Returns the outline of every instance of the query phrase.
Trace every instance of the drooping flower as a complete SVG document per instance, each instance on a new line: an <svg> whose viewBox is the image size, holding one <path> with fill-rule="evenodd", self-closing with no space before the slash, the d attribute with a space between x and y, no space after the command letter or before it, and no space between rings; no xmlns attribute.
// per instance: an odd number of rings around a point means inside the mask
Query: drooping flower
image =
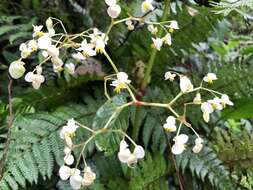
<svg viewBox="0 0 253 190"><path fill-rule="evenodd" d="M81 46L81 47L76 50L81 51L82 51L83 56L87 57L94 56L96 55L96 51L94 49L94 44L88 43L87 44L87 40L86 39L82 41Z"/></svg>
<svg viewBox="0 0 253 190"><path fill-rule="evenodd" d="M25 77L25 79L27 82L31 82L34 89L39 89L41 85L45 80L44 76L40 74L36 73L38 74L34 74L33 72L28 72Z"/></svg>
<svg viewBox="0 0 253 190"><path fill-rule="evenodd" d="M9 67L9 74L10 74L12 78L16 79L21 78L24 74L26 70L24 66L25 64L25 63L19 60L12 62Z"/></svg>
<svg viewBox="0 0 253 190"><path fill-rule="evenodd" d="M146 0L142 2L141 8L143 13L145 13L149 11L153 11L154 9L153 5L152 4L153 0Z"/></svg>
<svg viewBox="0 0 253 190"><path fill-rule="evenodd" d="M203 113L203 118L205 122L209 122L210 118L210 115L214 110L212 106L209 102L205 102L201 104L201 109Z"/></svg>
<svg viewBox="0 0 253 190"><path fill-rule="evenodd" d="M199 93L198 92L193 100L193 103L196 104L201 104L202 103L201 94Z"/></svg>
<svg viewBox="0 0 253 190"><path fill-rule="evenodd" d="M223 108L222 103L221 105L221 100L219 98L215 97L214 99L210 100L207 101L212 105L212 106L214 110L222 110Z"/></svg>
<svg viewBox="0 0 253 190"><path fill-rule="evenodd" d="M183 93L189 92L189 91L193 90L193 86L189 78L185 76L181 76L180 79L180 88Z"/></svg>
<svg viewBox="0 0 253 190"><path fill-rule="evenodd" d="M86 167L84 170L83 178L82 182L82 186L86 187L91 185L94 181L96 178L96 174L93 172L92 171L90 167Z"/></svg>
<svg viewBox="0 0 253 190"><path fill-rule="evenodd" d="M166 72L164 76L165 77L165 81L166 80L174 81L174 80L176 76L176 74L174 74L168 71L169 72Z"/></svg>
<svg viewBox="0 0 253 190"><path fill-rule="evenodd" d="M149 25L148 26L148 30L152 33L150 34L156 35L158 31L158 28L157 27L153 27L155 26L151 24Z"/></svg>
<svg viewBox="0 0 253 190"><path fill-rule="evenodd" d="M80 170L68 167L64 165L60 167L59 174L61 179L64 180L64 181L69 179L71 187L74 189L80 189L81 187L82 182L83 178L80 175Z"/></svg>
<svg viewBox="0 0 253 190"><path fill-rule="evenodd" d="M153 44L155 48L159 51L160 51L164 41L163 40L162 38L152 38Z"/></svg>
<svg viewBox="0 0 253 190"><path fill-rule="evenodd" d="M28 47L25 43L21 43L19 47L19 49L21 52L21 58L25 59L26 58L30 56L32 51L29 47L28 49Z"/></svg>
<svg viewBox="0 0 253 190"><path fill-rule="evenodd" d="M173 116L169 116L166 120L166 122L163 126L164 129L168 132L173 132L177 130L176 123L176 118Z"/></svg>
<svg viewBox="0 0 253 190"><path fill-rule="evenodd" d="M40 25L38 26L33 26L33 37L39 37L43 36L44 33L41 31L43 27L44 26Z"/></svg>
<svg viewBox="0 0 253 190"><path fill-rule="evenodd" d="M117 73L117 79L113 80L111 84L110 85L115 87L115 90L118 94L121 90L122 89L127 88L127 85L131 83L131 80L128 80L128 75L124 72L121 72Z"/></svg>
<svg viewBox="0 0 253 190"><path fill-rule="evenodd" d="M228 95L224 94L222 95L220 100L223 107L225 108L227 104L228 105L232 106L235 104L229 99Z"/></svg>
<svg viewBox="0 0 253 190"><path fill-rule="evenodd" d="M167 33L163 38L165 44L169 45L169 47L172 43L171 33L170 35L170 33Z"/></svg>
<svg viewBox="0 0 253 190"><path fill-rule="evenodd" d="M203 81L208 82L210 84L212 84L214 80L217 80L217 78L216 74L212 73L208 73L203 79Z"/></svg>
<svg viewBox="0 0 253 190"><path fill-rule="evenodd" d="M172 33L175 29L179 29L177 21L174 20L170 21L170 24L165 26L168 27L170 32Z"/></svg>
<svg viewBox="0 0 253 190"><path fill-rule="evenodd" d="M71 154L67 154L66 156L65 154L64 161L66 165L72 165L74 162L74 156Z"/></svg>
<svg viewBox="0 0 253 190"><path fill-rule="evenodd" d="M66 136L71 137L73 137L74 136L76 131L79 126L77 125L76 124L74 119L72 118L73 119L69 119L67 123L67 125L63 126L63 127L60 132L60 138L65 139Z"/></svg>
<svg viewBox="0 0 253 190"><path fill-rule="evenodd" d="M72 54L72 57L77 60L79 61L83 61L87 59L86 58L81 52L76 53Z"/></svg>
<svg viewBox="0 0 253 190"><path fill-rule="evenodd" d="M51 45L52 44L52 40L49 34L47 33L45 34L38 39L38 48L43 50L47 50Z"/></svg>
<svg viewBox="0 0 253 190"><path fill-rule="evenodd" d="M81 188L83 178L82 177L80 174L76 174L70 177L70 183L71 187L75 190L77 190Z"/></svg>
<svg viewBox="0 0 253 190"><path fill-rule="evenodd" d="M125 23L127 26L128 30L134 30L135 26L134 26L132 21L131 20L127 20Z"/></svg>
<svg viewBox="0 0 253 190"><path fill-rule="evenodd" d="M75 73L75 65L72 63L67 63L69 64L65 64L65 68L68 73L72 75Z"/></svg>
<svg viewBox="0 0 253 190"><path fill-rule="evenodd" d="M138 159L142 159L145 155L145 152L143 148L139 145L136 146L132 154L130 150L128 147L128 145L125 140L122 140L120 144L120 149L118 155L119 160L123 163L127 163L129 167L137 163Z"/></svg>
<svg viewBox="0 0 253 190"><path fill-rule="evenodd" d="M183 152L185 149L185 145L187 142L189 138L188 136L184 134L181 134L179 135L175 137L174 137L173 141L175 142L173 146L172 147L172 153L176 155L183 153Z"/></svg>
<svg viewBox="0 0 253 190"><path fill-rule="evenodd" d="M110 6L109 6L107 10L108 15L112 18L117 18L119 15L121 11L121 7L119 5L115 4L114 4Z"/></svg>
<svg viewBox="0 0 253 190"><path fill-rule="evenodd" d="M195 140L195 144L192 150L194 153L198 153L202 150L203 146L203 139L199 137L196 139Z"/></svg>

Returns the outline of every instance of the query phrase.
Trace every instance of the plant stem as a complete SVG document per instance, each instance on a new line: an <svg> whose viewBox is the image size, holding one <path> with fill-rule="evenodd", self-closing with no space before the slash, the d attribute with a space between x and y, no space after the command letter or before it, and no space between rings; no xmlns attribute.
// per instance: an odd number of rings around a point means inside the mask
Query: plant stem
<svg viewBox="0 0 253 190"><path fill-rule="evenodd" d="M144 78L140 88L141 91L145 91L148 84L150 80L150 76L152 71L156 56L157 52L157 50L155 49L153 49L148 63L147 70L146 70ZM132 137L135 142L137 140L140 128L140 124L138 122L141 115L140 111L140 107L137 107L135 111L135 117L133 125ZM161 21L162 22L166 21L166 20L168 16L169 10L169 6L170 0L165 0L165 5L164 10ZM160 28L158 32L158 37L161 37L163 30Z"/></svg>
<svg viewBox="0 0 253 190"><path fill-rule="evenodd" d="M154 48L152 51L150 59L149 58L147 69L145 73L144 79L141 86L141 90L145 90L150 80L151 76L151 74L156 57L157 53L157 49ZM170 0L166 0L164 1L165 5L162 18L161 21L161 22L165 22L168 16L169 10L169 8ZM158 35L156 35L160 38L162 36L163 32L162 28L159 28Z"/></svg>

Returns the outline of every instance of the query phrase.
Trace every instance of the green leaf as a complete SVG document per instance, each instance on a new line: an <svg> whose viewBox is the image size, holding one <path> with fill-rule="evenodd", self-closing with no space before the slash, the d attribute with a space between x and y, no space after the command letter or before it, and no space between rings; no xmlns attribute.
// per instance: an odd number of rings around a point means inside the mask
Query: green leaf
<svg viewBox="0 0 253 190"><path fill-rule="evenodd" d="M236 104L232 107L230 107L222 111L222 119L239 119L246 118L248 119L253 118L253 99L249 99L245 98L243 99L239 99L234 101L234 104Z"/></svg>
<svg viewBox="0 0 253 190"><path fill-rule="evenodd" d="M107 126L108 129L119 130L126 131L128 127L129 123L129 118L130 116L128 107L123 109L125 110L117 109L121 106L126 103L126 101L124 97L120 95L113 97L112 100L108 100L103 106L101 106L97 112L92 125L93 129L97 130ZM97 148L101 151L105 151L106 154L110 155L114 153L118 148L118 146L123 137L122 138L122 134L117 133L113 132L108 132L104 133L100 134L102 135L97 135L95 141Z"/></svg>

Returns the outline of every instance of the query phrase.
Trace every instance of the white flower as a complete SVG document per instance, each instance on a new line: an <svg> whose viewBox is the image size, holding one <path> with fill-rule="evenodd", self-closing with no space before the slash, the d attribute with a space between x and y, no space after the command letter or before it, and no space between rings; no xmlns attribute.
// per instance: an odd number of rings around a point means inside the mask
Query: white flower
<svg viewBox="0 0 253 190"><path fill-rule="evenodd" d="M223 107L225 108L226 104L227 105L233 106L235 104L229 99L228 95L224 94L222 95L220 100Z"/></svg>
<svg viewBox="0 0 253 190"><path fill-rule="evenodd" d="M45 34L38 39L38 47L39 49L43 49L47 50L51 45L52 44L52 40L48 33L46 34Z"/></svg>
<svg viewBox="0 0 253 190"><path fill-rule="evenodd" d="M47 49L48 55L52 56L53 57L58 57L59 55L59 48L58 48L54 45L50 45Z"/></svg>
<svg viewBox="0 0 253 190"><path fill-rule="evenodd" d="M115 5L117 2L116 0L105 0L105 3L109 6Z"/></svg>
<svg viewBox="0 0 253 190"><path fill-rule="evenodd" d="M49 17L46 21L46 26L48 30L53 28L53 22L51 18Z"/></svg>
<svg viewBox="0 0 253 190"><path fill-rule="evenodd" d="M60 177L62 180L66 180L70 178L71 176L76 175L80 175L80 170L76 169L73 169L67 166L64 165L60 167L59 172Z"/></svg>
<svg viewBox="0 0 253 190"><path fill-rule="evenodd" d="M112 18L117 18L119 15L121 11L121 7L119 5L115 4L114 4L110 6L109 6L107 10L108 15Z"/></svg>
<svg viewBox="0 0 253 190"><path fill-rule="evenodd" d="M70 184L73 189L77 190L81 188L83 178L82 178L80 174L74 174L76 175L72 175L70 178Z"/></svg>
<svg viewBox="0 0 253 190"><path fill-rule="evenodd" d="M87 40L86 39L82 41L81 46L81 47L76 50L81 51L82 51L83 56L87 57L94 56L96 55L96 51L94 49L94 44L88 43L87 44Z"/></svg>
<svg viewBox="0 0 253 190"><path fill-rule="evenodd" d="M155 48L159 51L160 51L163 44L163 39L161 38L152 38L153 44Z"/></svg>
<svg viewBox="0 0 253 190"><path fill-rule="evenodd" d="M86 57L80 52L72 54L72 57L77 60L80 61L82 61L86 59Z"/></svg>
<svg viewBox="0 0 253 190"><path fill-rule="evenodd" d="M169 116L166 120L166 122L163 126L164 129L168 132L173 132L177 130L176 123L176 118L173 116Z"/></svg>
<svg viewBox="0 0 253 190"><path fill-rule="evenodd" d="M19 49L21 52L21 57L24 59L31 55L32 50L29 48L28 47L25 43L21 43L19 47Z"/></svg>
<svg viewBox="0 0 253 190"><path fill-rule="evenodd" d="M205 122L209 122L210 118L210 115L214 110L212 106L209 102L205 102L201 104L201 109L203 113L203 118Z"/></svg>
<svg viewBox="0 0 253 190"><path fill-rule="evenodd" d="M76 124L74 119L73 118L68 120L67 125L63 126L63 127L60 132L60 138L65 139L67 135L68 136L71 137L75 135L75 131L77 130L78 126Z"/></svg>
<svg viewBox="0 0 253 190"><path fill-rule="evenodd" d="M193 100L193 103L196 104L201 104L202 100L201 98L201 94L199 93L198 92Z"/></svg>
<svg viewBox="0 0 253 190"><path fill-rule="evenodd" d="M143 13L145 13L149 11L153 11L154 9L153 5L152 4L153 0L146 0L142 3L141 8Z"/></svg>
<svg viewBox="0 0 253 190"><path fill-rule="evenodd" d="M75 65L72 63L67 63L69 64L65 64L65 68L68 73L70 74L74 74L75 72Z"/></svg>
<svg viewBox="0 0 253 190"><path fill-rule="evenodd" d="M127 20L125 23L127 26L128 30L134 30L135 26L134 26L132 21L131 20Z"/></svg>
<svg viewBox="0 0 253 190"><path fill-rule="evenodd" d="M36 51L38 47L38 45L36 41L37 40L30 40L28 43L28 49L30 49L30 51Z"/></svg>
<svg viewBox="0 0 253 190"><path fill-rule="evenodd" d="M40 25L38 26L33 26L33 31L34 29L33 33L33 37L39 37L43 35L43 31L42 33L41 31L43 27L44 26Z"/></svg>
<svg viewBox="0 0 253 190"><path fill-rule="evenodd" d="M152 24L150 25L148 25L148 30L152 33L150 34L156 35L158 31L158 28L153 26Z"/></svg>
<svg viewBox="0 0 253 190"><path fill-rule="evenodd" d="M25 64L25 63L19 60L12 62L9 67L9 74L10 74L12 78L16 79L21 78L24 74L26 70L24 66Z"/></svg>
<svg viewBox="0 0 253 190"><path fill-rule="evenodd" d="M102 37L98 37L100 38L97 38L95 44L95 48L96 52L101 53L103 53L105 50L105 43Z"/></svg>
<svg viewBox="0 0 253 190"><path fill-rule="evenodd" d="M185 149L185 144L187 143L188 139L189 139L187 135L183 134L181 134L179 135L175 137L174 137L173 141L175 142L173 146L172 147L172 153L176 155L183 153L183 152Z"/></svg>
<svg viewBox="0 0 253 190"><path fill-rule="evenodd" d="M41 82L42 84L45 80L44 76L40 74L35 74L32 72L28 72L25 77L25 79L27 82L31 82L34 89L39 89L41 85Z"/></svg>
<svg viewBox="0 0 253 190"><path fill-rule="evenodd" d="M72 148L66 147L64 149L65 156L66 155L70 154L72 150L70 149Z"/></svg>
<svg viewBox="0 0 253 190"><path fill-rule="evenodd" d="M183 93L189 92L189 91L193 90L193 86L189 78L185 76L181 76L180 79L180 88Z"/></svg>
<svg viewBox="0 0 253 190"><path fill-rule="evenodd" d="M195 140L195 145L192 150L194 153L198 153L202 150L203 146L203 139L199 137L196 139Z"/></svg>
<svg viewBox="0 0 253 190"><path fill-rule="evenodd" d="M166 26L172 29L179 29L178 24L178 22L174 20L172 20L171 22L170 20L170 25Z"/></svg>
<svg viewBox="0 0 253 190"><path fill-rule="evenodd" d="M145 152L142 146L138 145L136 146L135 147L133 154L137 159L141 159L144 158L145 154Z"/></svg>
<svg viewBox="0 0 253 190"><path fill-rule="evenodd" d="M42 51L42 55L45 59L46 58L49 56L47 51Z"/></svg>
<svg viewBox="0 0 253 190"><path fill-rule="evenodd" d="M214 110L222 110L223 108L222 103L221 105L221 100L218 98L216 97L212 100L208 100L208 101L212 106Z"/></svg>
<svg viewBox="0 0 253 190"><path fill-rule="evenodd" d="M171 33L170 35L170 33L167 33L163 38L165 44L169 45L169 47L172 43Z"/></svg>
<svg viewBox="0 0 253 190"><path fill-rule="evenodd" d="M174 80L176 76L176 74L174 74L168 71L169 72L166 72L164 76L166 81L167 80L169 79L170 81L174 81Z"/></svg>
<svg viewBox="0 0 253 190"><path fill-rule="evenodd" d="M92 171L90 167L86 167L84 171L83 177L82 184L84 187L90 186L94 181L96 178L96 174L93 172Z"/></svg>
<svg viewBox="0 0 253 190"><path fill-rule="evenodd" d="M128 145L125 140L122 140L120 143L120 149L118 155L119 160L123 163L127 163L129 165L127 166L132 166L132 165L137 163L138 159L140 159L144 158L145 154L145 152L143 148L139 145L136 146L132 154L130 150L128 147Z"/></svg>
<svg viewBox="0 0 253 190"><path fill-rule="evenodd" d="M217 78L216 74L212 73L208 73L203 79L204 81L209 83L212 84L214 80L217 80Z"/></svg>
<svg viewBox="0 0 253 190"><path fill-rule="evenodd" d="M72 165L74 162L74 156L72 154L68 154L64 157L64 161L66 165Z"/></svg>
<svg viewBox="0 0 253 190"><path fill-rule="evenodd" d="M54 66L59 66L60 67L64 64L62 60L58 57L52 57L51 59L51 63L52 62Z"/></svg>
<svg viewBox="0 0 253 190"><path fill-rule="evenodd" d="M118 73L117 74L117 79L113 81L112 82L110 85L115 87L115 91L118 92L120 92L121 89L127 88L127 84L130 84L131 82L131 80L128 80L128 75L124 72L120 72Z"/></svg>

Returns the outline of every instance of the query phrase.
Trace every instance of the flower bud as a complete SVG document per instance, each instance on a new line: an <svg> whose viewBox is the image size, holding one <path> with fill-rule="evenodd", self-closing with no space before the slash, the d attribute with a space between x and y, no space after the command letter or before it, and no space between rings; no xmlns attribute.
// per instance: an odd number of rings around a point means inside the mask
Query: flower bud
<svg viewBox="0 0 253 190"><path fill-rule="evenodd" d="M115 4L113 5L109 7L108 7L107 11L108 15L112 18L117 18L119 15L121 11L121 7L119 5Z"/></svg>
<svg viewBox="0 0 253 190"><path fill-rule="evenodd" d="M19 61L16 61L12 62L9 68L9 72L12 78L17 79L23 76L26 70L24 66L25 64L24 62L17 60Z"/></svg>

